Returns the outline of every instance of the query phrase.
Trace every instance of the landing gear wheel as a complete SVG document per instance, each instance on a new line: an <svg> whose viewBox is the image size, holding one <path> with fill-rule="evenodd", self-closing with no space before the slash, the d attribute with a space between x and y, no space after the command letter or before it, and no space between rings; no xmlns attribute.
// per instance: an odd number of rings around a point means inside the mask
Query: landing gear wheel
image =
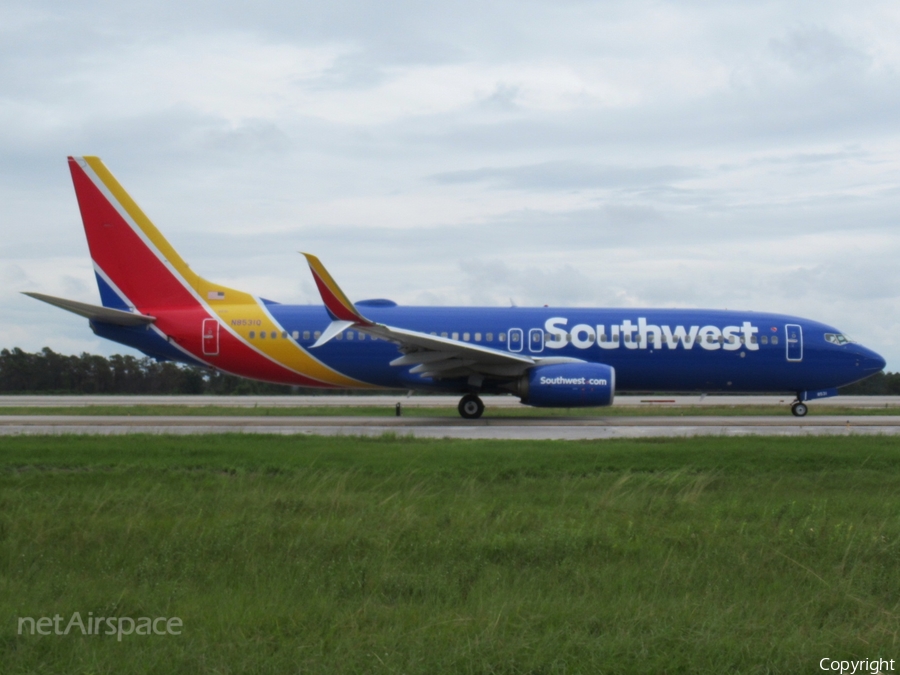
<svg viewBox="0 0 900 675"><path fill-rule="evenodd" d="M792 404L791 409L792 414L797 417L804 417L808 412L808 407L804 402L797 401Z"/></svg>
<svg viewBox="0 0 900 675"><path fill-rule="evenodd" d="M480 418L484 411L484 405L480 398L474 394L466 394L460 401L458 407L459 414L466 419L475 419Z"/></svg>

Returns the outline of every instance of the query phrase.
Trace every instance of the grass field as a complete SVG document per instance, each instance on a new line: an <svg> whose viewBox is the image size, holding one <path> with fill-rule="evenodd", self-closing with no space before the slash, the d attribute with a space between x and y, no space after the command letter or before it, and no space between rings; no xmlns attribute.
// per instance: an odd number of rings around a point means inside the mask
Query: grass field
<svg viewBox="0 0 900 675"><path fill-rule="evenodd" d="M564 443L218 435L193 437L4 437L0 446L0 669L4 673L817 673L820 659L900 659L900 441L893 437L705 438ZM99 617L179 617L185 626L178 636L17 635L18 617L71 616L74 611Z"/></svg>
<svg viewBox="0 0 900 675"><path fill-rule="evenodd" d="M377 417L395 416L394 403L380 406L260 407L160 405L43 407L0 407L0 415L74 415L87 416L108 415L159 416L163 415L200 416L365 416ZM602 407L598 408L535 408L523 405L519 407L487 407L485 417L525 417L529 418L651 416L791 416L790 407L786 404L778 406L749 405L741 406L671 406L663 405ZM829 415L848 416L871 415L900 415L900 406L873 408L818 406L809 406L809 416ZM460 417L454 405L445 407L403 407L402 415L408 417Z"/></svg>

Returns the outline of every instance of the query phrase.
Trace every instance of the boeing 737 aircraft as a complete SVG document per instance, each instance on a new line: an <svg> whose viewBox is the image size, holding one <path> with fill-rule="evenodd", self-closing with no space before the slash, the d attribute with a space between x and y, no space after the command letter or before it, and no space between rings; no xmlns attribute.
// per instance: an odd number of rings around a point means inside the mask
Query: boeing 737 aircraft
<svg viewBox="0 0 900 675"><path fill-rule="evenodd" d="M650 309L404 307L384 298L351 303L316 256L304 253L323 301L323 306L285 305L207 281L192 271L97 157L68 158L100 293L102 307L31 292L27 295L88 318L94 333L162 360L171 360L268 382L307 387L370 389L388 388L460 393L459 413L466 418L479 418L484 409L479 393L508 393L535 407L582 407L611 405L616 391L717 392L790 392L797 395L790 410L799 417L807 413L806 401L836 394L838 388L880 371L886 364L883 358L830 326L798 317L745 311Z"/></svg>

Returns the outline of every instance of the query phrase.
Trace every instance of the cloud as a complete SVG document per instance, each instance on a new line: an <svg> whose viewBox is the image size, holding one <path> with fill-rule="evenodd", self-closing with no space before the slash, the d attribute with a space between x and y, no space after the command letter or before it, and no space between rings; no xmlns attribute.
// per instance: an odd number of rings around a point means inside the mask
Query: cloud
<svg viewBox="0 0 900 675"><path fill-rule="evenodd" d="M588 163L568 161L555 161L532 165L513 167L470 169L436 174L431 177L438 182L451 184L484 182L506 189L533 190L574 190L590 188L628 187L652 187L698 176L698 171L686 167L668 166L646 167L628 167L600 166Z"/></svg>
<svg viewBox="0 0 900 675"><path fill-rule="evenodd" d="M91 301L97 295L64 158L69 154L99 154L175 246L201 273L277 300L318 302L297 249L317 251L353 298L388 296L404 303L578 304L744 307L822 318L886 354L891 368L900 368L897 319L900 293L894 262L900 253L900 146L895 113L900 105L900 17L891 3L870 1L849 5L762 3L549 2L365 3L354 0L247 3L135 2L12 1L0 8L0 216L5 243L0 253L0 306L15 325L0 336L6 346L120 349L94 339L83 323L17 294L19 290L37 290Z"/></svg>
<svg viewBox="0 0 900 675"><path fill-rule="evenodd" d="M820 28L807 28L802 30L795 30L783 37L771 39L769 43L773 52L786 63L805 74L814 71L827 72L837 69L861 72L867 69L874 60L862 50L853 46L846 40L831 31Z"/></svg>

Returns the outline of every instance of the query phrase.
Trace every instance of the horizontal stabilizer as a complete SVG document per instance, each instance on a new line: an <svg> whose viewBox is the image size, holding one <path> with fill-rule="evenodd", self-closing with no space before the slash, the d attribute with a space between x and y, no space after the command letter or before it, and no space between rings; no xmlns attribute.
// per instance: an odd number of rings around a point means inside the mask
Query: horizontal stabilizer
<svg viewBox="0 0 900 675"><path fill-rule="evenodd" d="M137 326L150 324L155 321L155 317L96 305L69 300L32 292L23 292L28 296L92 320L120 326Z"/></svg>

